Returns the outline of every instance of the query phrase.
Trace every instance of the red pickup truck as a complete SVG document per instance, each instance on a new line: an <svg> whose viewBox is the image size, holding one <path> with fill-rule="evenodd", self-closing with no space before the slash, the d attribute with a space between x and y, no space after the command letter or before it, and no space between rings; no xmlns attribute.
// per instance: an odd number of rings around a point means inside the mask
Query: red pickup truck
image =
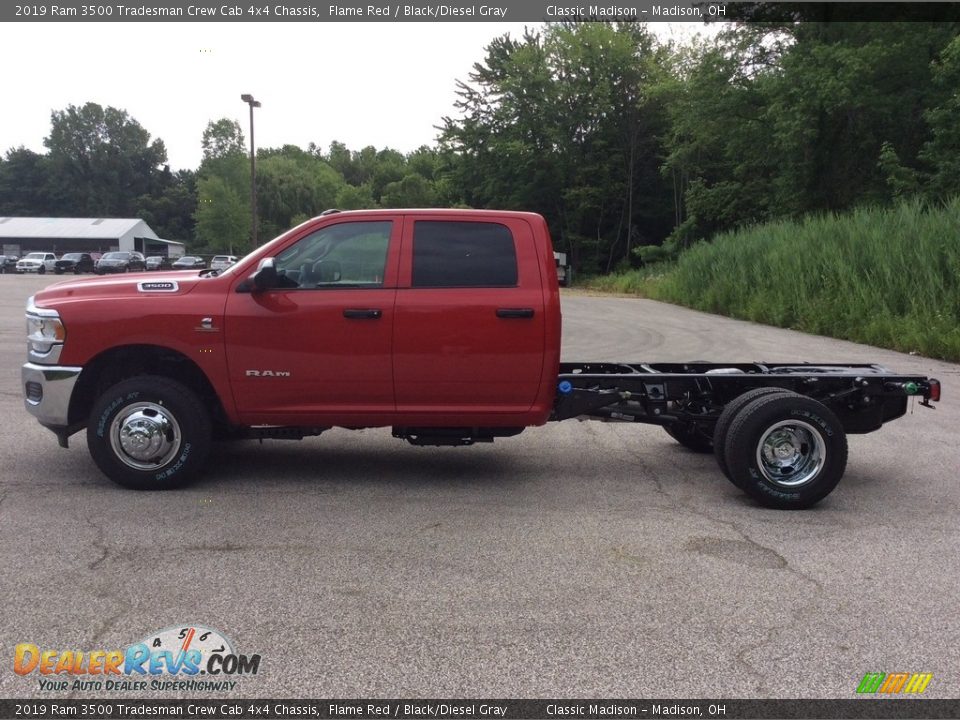
<svg viewBox="0 0 960 720"><path fill-rule="evenodd" d="M392 426L394 435L417 445L466 445L518 434L526 427L581 416L660 425L679 442L697 452L714 452L724 475L759 502L779 508L808 507L828 495L843 475L847 457L846 434L868 432L905 413L909 396L939 401L941 385L935 379L897 375L880 366L788 363L560 363L561 310L555 259L546 223L540 215L521 212L458 210L328 211L282 235L225 270L123 275L115 278L76 280L51 285L27 301L28 361L21 369L26 408L66 446L68 437L84 427L91 456L106 475L125 487L156 490L180 487L198 475L214 440L244 438L298 439L330 429Z"/></svg>

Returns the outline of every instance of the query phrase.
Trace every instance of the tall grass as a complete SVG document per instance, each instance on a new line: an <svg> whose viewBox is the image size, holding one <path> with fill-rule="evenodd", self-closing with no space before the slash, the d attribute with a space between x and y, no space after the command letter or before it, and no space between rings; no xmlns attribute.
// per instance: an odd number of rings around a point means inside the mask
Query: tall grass
<svg viewBox="0 0 960 720"><path fill-rule="evenodd" d="M602 292L638 295L644 297L654 297L657 285L675 269L675 262L660 262L654 264L650 264L642 268L607 275L593 276L579 284L591 290Z"/></svg>
<svg viewBox="0 0 960 720"><path fill-rule="evenodd" d="M960 199L932 208L913 201L888 209L864 208L841 215L808 216L805 220L776 222L716 237L711 243L700 243L682 254L673 268L657 281L642 286L641 294L706 311L960 362Z"/></svg>

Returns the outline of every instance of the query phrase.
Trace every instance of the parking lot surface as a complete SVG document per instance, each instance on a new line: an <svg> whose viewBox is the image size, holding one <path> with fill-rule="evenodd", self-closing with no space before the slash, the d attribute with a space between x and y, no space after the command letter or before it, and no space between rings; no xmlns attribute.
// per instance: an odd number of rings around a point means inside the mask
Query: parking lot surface
<svg viewBox="0 0 960 720"><path fill-rule="evenodd" d="M712 457L686 452L659 428L572 420L529 430L518 437L467 448L415 448L392 438L389 429L332 432L299 442L244 442L216 447L205 478L183 491L142 494L121 489L102 476L88 456L82 432L65 449L23 409L19 375L25 356L23 308L26 297L56 278L3 275L0 287L0 616L0 697L149 697L851 697L865 672L933 672L926 697L957 697L960 692L960 481L960 368L955 365L700 313L646 300L564 294L564 360L629 361L769 361L878 362L898 371L937 376L944 384L944 400L934 412L921 407L872 435L851 437L848 471L836 491L811 511L785 512L759 508L723 478ZM123 648L163 628L197 624L221 631L239 653L262 656L258 674L240 677L233 692L42 691L36 673L21 677L12 671L15 645L83 651Z"/></svg>

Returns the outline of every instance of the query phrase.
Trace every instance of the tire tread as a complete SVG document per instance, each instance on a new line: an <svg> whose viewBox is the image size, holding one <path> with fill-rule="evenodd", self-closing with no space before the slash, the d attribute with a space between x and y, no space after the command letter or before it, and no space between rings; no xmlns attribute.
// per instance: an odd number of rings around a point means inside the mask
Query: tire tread
<svg viewBox="0 0 960 720"><path fill-rule="evenodd" d="M727 464L725 447L730 427L733 421L743 408L757 398L775 394L797 394L784 388L774 387L764 387L753 389L739 395L729 402L724 408L716 424L713 437L713 449L718 465L726 478L739 487L736 481L731 475Z"/></svg>
<svg viewBox="0 0 960 720"><path fill-rule="evenodd" d="M100 470L118 485L137 490L164 490L182 487L194 479L202 467L211 448L212 426L208 411L193 391L181 383L166 377L153 375L137 375L120 381L110 387L94 402L87 428L87 442L90 453ZM115 456L106 437L99 437L96 432L97 419L104 413L111 402L135 390L145 393L153 399L172 405L178 405L176 416L185 440L188 436L192 446L188 460L184 461L183 469L159 481L153 471L141 471L124 465ZM108 412L113 413L123 408L121 404Z"/></svg>
<svg viewBox="0 0 960 720"><path fill-rule="evenodd" d="M831 410L819 401L794 393L773 394L756 398L738 413L730 425L725 445L725 453L732 481L745 492L763 505L780 509L803 509L812 506L828 495L838 484L845 470L848 452L847 439L841 422ZM795 492L774 494L765 481L749 477L746 470L750 467L755 455L755 435L781 416L788 417L787 411L799 407L819 415L826 425L833 429L833 434L823 437L828 449L825 466L811 483L798 488Z"/></svg>

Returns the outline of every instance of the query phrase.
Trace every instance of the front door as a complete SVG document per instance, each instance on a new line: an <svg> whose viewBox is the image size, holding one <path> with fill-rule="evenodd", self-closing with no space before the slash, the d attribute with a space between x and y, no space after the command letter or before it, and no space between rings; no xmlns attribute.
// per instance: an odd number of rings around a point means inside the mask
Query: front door
<svg viewBox="0 0 960 720"><path fill-rule="evenodd" d="M394 217L379 215L372 219L350 219L339 222L321 221L319 229L305 228L304 234L279 252L275 260L281 287L254 293L232 293L227 304L225 332L230 379L236 405L243 423L283 425L362 422L358 415L392 413L395 407L391 361L397 263L401 223Z"/></svg>

